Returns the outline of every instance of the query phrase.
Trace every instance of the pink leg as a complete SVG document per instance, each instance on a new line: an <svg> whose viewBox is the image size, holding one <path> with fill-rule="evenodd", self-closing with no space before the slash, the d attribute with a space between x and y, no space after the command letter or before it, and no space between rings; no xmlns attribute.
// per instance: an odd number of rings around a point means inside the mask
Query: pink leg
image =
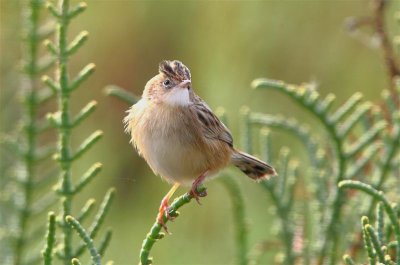
<svg viewBox="0 0 400 265"><path fill-rule="evenodd" d="M197 188L202 184L202 183L205 179L207 175L208 171L206 171L206 172L199 176L193 183L190 191L190 195L194 198L195 198L197 202L201 205L200 200L199 198L207 195L206 191L203 192L205 193L199 194Z"/></svg>
<svg viewBox="0 0 400 265"><path fill-rule="evenodd" d="M161 202L159 209L159 212L157 216L157 222L163 227L165 231L169 234L167 227L164 221L164 216L166 216L168 220L172 220L173 219L169 214L168 212L169 208L169 204L168 202L170 198L174 193L179 186L179 185L177 182L171 189L164 197Z"/></svg>

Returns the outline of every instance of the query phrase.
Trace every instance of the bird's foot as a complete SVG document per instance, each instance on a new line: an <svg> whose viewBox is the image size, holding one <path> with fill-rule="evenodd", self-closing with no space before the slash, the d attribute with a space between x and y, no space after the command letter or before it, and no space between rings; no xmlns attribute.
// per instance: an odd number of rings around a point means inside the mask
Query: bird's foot
<svg viewBox="0 0 400 265"><path fill-rule="evenodd" d="M206 171L206 172L199 176L193 183L191 189L189 193L197 202L197 203L201 205L200 201L200 197L204 197L207 196L207 192L205 187L202 184L207 175L208 171Z"/></svg>
<svg viewBox="0 0 400 265"><path fill-rule="evenodd" d="M160 224L167 234L170 234L166 225L166 222L165 223L164 217L166 217L166 221L173 221L174 220L176 216L173 216L171 213L168 201L172 195L176 190L179 186L179 184L175 184L167 194L162 200L159 208L159 212L157 216L157 222Z"/></svg>
<svg viewBox="0 0 400 265"><path fill-rule="evenodd" d="M166 227L166 222L164 221L164 217L166 217L168 221L173 221L174 218L169 215L169 207L167 207L164 209L159 211L157 218L158 225L159 224L160 224L167 234L171 234L170 233L167 226Z"/></svg>
<svg viewBox="0 0 400 265"><path fill-rule="evenodd" d="M170 212L170 208L168 203L168 199L170 198L164 198L161 203L157 217L157 222L160 224L167 234L171 234L170 233L166 225L166 222L164 221L164 217L166 217L166 220L169 221L173 221L175 218L175 216L171 215Z"/></svg>
<svg viewBox="0 0 400 265"><path fill-rule="evenodd" d="M194 198L197 202L201 206L200 197L204 197L207 196L207 192L206 188L202 185L198 185L200 186L194 187L192 186L191 190L189 192L190 196Z"/></svg>

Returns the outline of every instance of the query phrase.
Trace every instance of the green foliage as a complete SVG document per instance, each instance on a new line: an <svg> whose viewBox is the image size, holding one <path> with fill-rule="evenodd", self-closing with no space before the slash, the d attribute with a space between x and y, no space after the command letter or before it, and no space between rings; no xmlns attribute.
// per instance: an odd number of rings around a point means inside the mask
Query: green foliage
<svg viewBox="0 0 400 265"><path fill-rule="evenodd" d="M249 263L248 252L248 230L246 222L245 213L245 207L243 195L241 192L240 186L234 178L235 176L221 176L221 180L224 186L227 190L232 203L232 210L234 226L236 249L237 256L235 264L242 265L246 265Z"/></svg>
<svg viewBox="0 0 400 265"><path fill-rule="evenodd" d="M371 186L358 181L347 180L339 183L338 186L343 189L348 188L356 189L365 192L380 203L377 205L376 228L369 224L368 216L362 216L362 229L364 241L364 245L369 258L370 264L376 264L377 261L383 264L400 264L400 243L400 226L399 215L397 212L396 205L389 203L388 199L384 196L382 191L378 191ZM389 219L391 228L394 234L396 244L395 245L396 252L393 257L396 257L396 261L387 253L388 247L388 243L384 238L384 231L383 233L384 221L383 210L385 211Z"/></svg>
<svg viewBox="0 0 400 265"><path fill-rule="evenodd" d="M48 56L41 56L39 50L40 42L54 33L52 21L40 23L43 4L42 0L31 0L24 2L23 13L23 25L25 30L23 34L23 54L22 71L20 80L23 110L22 118L13 134L20 136L16 137L11 135L1 137L0 141L3 147L7 147L15 156L13 162L2 160L2 163L8 163L12 164L2 179L0 200L3 208L11 210L9 215L5 214L0 218L6 227L1 227L0 240L2 242L0 248L7 250L1 255L3 261L17 265L35 263L40 257L39 253L31 253L32 249L37 248L39 235L44 234L44 226L33 226L31 220L37 216L41 216L55 201L51 193L43 191L52 181L54 175L50 169L39 172L49 157L54 151L54 147L50 144L40 143L39 139L49 128L48 124L40 113L44 104L55 95L52 91L40 85L40 76L48 70L54 63L54 59Z"/></svg>
<svg viewBox="0 0 400 265"><path fill-rule="evenodd" d="M278 81L262 78L253 81L252 86L260 90L275 90L289 97L318 120L327 133L323 135L316 135L309 125L305 125L294 118L252 112L246 107L242 108L242 127L241 139L243 150L252 153L260 152L264 159L277 167L279 177L260 183L270 196L277 214L280 226L280 238L283 245L283 252L276 255L283 264L294 264L300 262L306 264L337 264L341 253L346 246L359 244L351 241L351 237L341 235L354 233L352 229L356 215L364 213L370 216L376 204L376 197L371 197L368 207L365 202L359 201L352 206L361 205L358 211L349 212L346 193L337 185L343 181L361 178L366 174L371 176L369 179L378 190L384 187L389 191L400 185L399 181L388 176L398 174L399 162L398 158L400 135L399 114L396 102L400 102L400 86L390 92L383 90L384 103L380 104L362 101L362 93L356 93L340 106L334 109L335 96L330 94L323 98L312 84L293 85ZM294 160L289 157L290 149L285 147L280 150L278 158L274 159L270 129L276 129L287 132L300 140L304 145L309 161ZM381 240L384 236L383 230L384 222L381 208L377 220L377 232L371 225L363 225L363 234L367 252L375 253L376 259L371 260L371 264L389 262L390 256L379 248ZM117 87L113 86L106 89L107 94L112 95L132 104L137 101L136 97ZM256 264L263 252L259 253L248 262L242 251L247 251L246 243L239 239L239 245L238 262ZM150 239L146 238L141 254L145 253L143 264L152 263L148 259L147 245L154 243L158 235L156 232ZM235 227L238 238L245 237L244 223ZM350 256L345 256L344 261L348 264L354 264ZM303 198L297 199L299 191L304 194ZM244 215L234 221L239 222L244 220ZM387 115L386 119L381 116L382 112ZM238 205L236 211L242 212Z"/></svg>
<svg viewBox="0 0 400 265"><path fill-rule="evenodd" d="M131 105L135 104L138 100L138 98L136 96L129 92L117 86L113 85L108 85L104 90L107 96L113 96L121 100L130 105Z"/></svg>
<svg viewBox="0 0 400 265"><path fill-rule="evenodd" d="M374 167L367 172L374 172L377 189L383 187L391 171L388 165L399 164L394 158L398 152L399 129L398 114L394 109L389 120L393 123L393 128L387 128L385 121L376 117L378 106L362 102L360 93L356 93L345 103L334 111L332 110L333 96L321 97L317 91L307 84L297 86L267 79L256 79L252 85L257 89L269 89L278 91L288 96L309 112L321 122L327 133L325 141L317 140L307 126L302 125L293 118L289 119L278 116L268 115L246 111L243 120L244 128L243 132L249 134L243 139L250 139L253 130L260 130L260 148L263 153L270 149L269 134L264 127L275 128L289 132L299 139L304 144L313 170L303 174L305 185L301 187L309 198L304 209L304 228L310 229L304 237L301 253L296 254L297 258L312 263L327 261L331 264L337 264L338 255L349 242L342 236L345 225L344 221L346 196L343 190L334 185L344 180L358 178L365 173L366 167ZM295 162L292 169L288 168L287 150L282 150L278 160L271 164L281 164L278 170L279 177L270 182L263 183L269 192L280 217L282 240L285 244L284 264L294 264L294 256L291 251L295 249L293 236L296 226L291 217L293 198L298 179ZM318 211L311 217L306 216L307 210L312 208ZM351 227L351 222L346 216L346 226ZM374 237L369 237L373 245L377 242ZM268 152L264 157L268 159L272 156ZM374 196L370 205L374 205L375 200ZM375 156L379 152L383 152L381 156ZM371 233L371 229L367 228L366 232ZM399 90L395 96L399 98ZM384 259L383 253L379 258Z"/></svg>
<svg viewBox="0 0 400 265"><path fill-rule="evenodd" d="M45 40L45 45L50 53L57 60L56 79L54 80L47 76L42 77L43 83L49 87L56 95L58 100L58 111L47 115L48 120L58 131L58 149L53 158L58 162L60 170L60 178L55 190L63 207L59 217L58 223L61 228L63 242L56 244L57 256L65 264L80 264L78 259L87 248L94 264L101 264L101 257L99 253L103 254L111 238L111 230L107 232L100 246L101 253L95 248L93 240L96 236L108 212L114 193L113 188L108 191L88 231L84 229L81 223L93 208L94 201L90 199L81 211L78 218L74 218L72 209L74 197L83 190L97 175L101 171L102 165L97 162L83 174L75 185L72 181L72 164L83 156L102 136L102 132L98 130L85 139L75 152L71 148L71 134L73 129L87 118L96 109L96 102L91 100L73 119L70 109L71 94L94 72L95 66L91 63L84 67L75 78L70 79L68 71L69 58L87 41L88 32L82 31L69 45L67 40L71 20L86 9L86 3L81 3L71 9L69 0L60 0L57 8L51 3L47 3L47 8L57 22L56 41ZM51 264L51 257L54 240L48 240L45 258L45 264ZM72 229L77 232L83 243L75 249L72 240ZM50 223L48 234L54 234L52 222Z"/></svg>
<svg viewBox="0 0 400 265"><path fill-rule="evenodd" d="M49 212L48 217L48 227L47 240L46 245L42 253L44 260L44 264L47 265L51 265L52 263L52 254L55 243L56 223L56 217L54 212Z"/></svg>
<svg viewBox="0 0 400 265"><path fill-rule="evenodd" d="M54 249L57 249L57 257L64 261L64 264L70 264L73 257L78 257L83 254L85 248L80 245L74 254L72 243L72 228L64 219L72 213L72 201L74 196L81 192L100 171L102 166L99 162L93 165L81 178L75 186L72 182L72 163L77 160L93 146L102 136L101 131L96 131L83 142L73 154L70 147L71 139L71 131L91 114L97 105L93 100L72 119L70 112L70 94L76 89L93 73L94 65L90 64L78 73L77 77L69 80L68 65L69 57L79 49L87 39L88 33L83 31L68 45L67 37L69 22L86 8L86 4L80 3L74 8L70 9L68 0L59 2L57 8L51 3L47 3L47 7L57 23L49 22L41 27L39 23L40 13L45 3L41 0L32 0L26 3L24 27L27 31L25 35L25 42L22 84L24 91L24 102L25 110L21 128L23 139L8 140L12 137L4 138L6 143L12 147L20 158L15 168L22 167L12 180L20 186L17 193L13 195L14 188L9 185L5 185L2 198L17 209L17 231L13 237L13 246L12 261L7 257L3 258L14 265L38 263L39 253L33 254L29 252L32 247L32 242L38 242L38 235L44 234L44 227L39 227L37 231L30 231L29 223L32 218L44 212L54 201L54 193L42 192L43 188L48 186L54 178L54 167L42 162L55 152L51 145L40 146L39 141L39 136L53 125L57 130L59 139L56 153L53 158L60 166L60 180L55 189L62 205L63 212L56 222L56 216L53 212L49 213L47 237L46 245L43 251L44 264L53 264ZM103 223L113 197L114 191L110 190L107 194L91 226L89 235L91 239L95 237ZM59 111L47 115L47 120L40 117L40 107L55 95L58 99ZM51 55L39 57L39 44L46 38L50 37L55 30L57 35L55 44L49 40L43 41ZM40 84L40 76L54 64L57 60L56 81L46 75L41 78L46 87L42 88ZM94 207L92 198L81 211L78 220L82 221ZM103 255L111 238L111 230L108 230L99 246ZM95 252L94 247L87 242L87 237L84 242L93 256ZM62 231L64 242L58 241L56 231ZM79 222L73 219L71 225L76 229ZM98 265L100 256L93 258ZM2 234L2 242L7 240ZM83 228L77 231L82 235ZM56 230L57 225L62 229Z"/></svg>
<svg viewBox="0 0 400 265"><path fill-rule="evenodd" d="M72 227L73 227L85 244L88 249L90 253L91 258L94 265L100 265L101 263L101 258L99 253L94 246L93 241L90 234L86 231L76 219L69 215L69 216L66 217L65 221ZM74 260L74 262L78 262L76 258L70 261Z"/></svg>
<svg viewBox="0 0 400 265"><path fill-rule="evenodd" d="M271 89L291 99L320 124L325 133L320 133L313 124L307 124L297 118L253 112L245 106L241 112L241 145L248 152L258 154L276 167L280 176L260 183L260 187L269 195L279 228L279 249L267 247L275 243L268 239L256 245L267 245L252 256L248 255L250 243L246 221L246 205L239 185L231 172L221 180L231 199L236 247L236 264L261 264L262 255L271 252L277 264L338 264L342 252L348 252L343 258L345 264L353 264L365 254L368 264L400 264L400 241L399 208L392 201L398 201L400 157L400 89L398 63L383 24L383 12L386 1L376 0L373 6L374 16L368 19L380 40L389 78L389 88L382 93L383 102L365 102L361 93L356 93L340 106L336 105L333 93L323 97L313 83L296 85L264 78L257 79L251 84L261 96ZM34 230L30 220L44 212L54 203L54 193L47 193L55 171L47 160L51 155L58 164L59 180L54 189L61 206L61 213L49 212L46 236L42 253L44 264L81 264L80 258L87 250L94 264L100 264L112 237L112 229L106 230L102 239L94 241L99 233L115 194L114 188L107 192L95 215L95 200L90 198L79 211L75 212L77 195L82 194L102 169L101 163L94 163L76 182L72 168L102 137L102 131L95 131L75 149L70 148L72 134L78 126L84 124L97 107L97 101L90 101L74 117L71 113L71 95L79 89L95 70L95 64L88 64L72 79L69 72L70 60L88 40L88 31L82 31L69 42L69 27L71 22L88 7L83 2L71 7L69 0L60 0L57 5L47 2L47 9L56 23L49 22L40 27L39 13L44 4L42 0L30 0L25 7L28 11L24 27L26 31L22 84L24 112L19 130L21 137L17 140L2 136L2 144L17 154L14 170L7 173L0 198L3 206L15 210L12 216L1 215L0 219L6 226L0 230L2 253L6 253L5 262L18 265L39 263L39 253L30 256L30 251L37 249L34 243L45 234L43 225ZM140 264L152 264L150 255L155 243L164 237L161 225L155 222L144 240L140 253ZM294 148L283 147L276 150L275 131L291 134L303 144L307 159L303 159ZM139 98L115 86L109 86L105 92L133 105ZM37 139L52 126L56 129L58 138L57 150L50 144L43 144ZM177 218L179 208L191 201L191 196L187 193L175 199L170 208L170 215ZM55 95L58 100L58 109L43 118L39 109ZM55 41L47 40L43 43L50 55L39 56L39 44L55 31L57 35ZM56 61L55 77L43 76L41 81L46 87L41 88L40 76L53 67ZM368 199L358 195L359 191L369 194ZM85 224L93 213L95 216L89 225ZM74 230L80 240L73 240ZM356 228L361 217L361 230ZM3 244L13 242L11 247Z"/></svg>
<svg viewBox="0 0 400 265"><path fill-rule="evenodd" d="M146 265L150 265L153 261L152 257L149 256L153 246L160 239L164 238L165 234L161 231L162 225L156 220L143 242L142 247L140 251L140 264ZM175 199L169 208L169 216L175 218L179 216L179 212L176 211L184 205L188 203L194 198L192 196L189 192ZM204 193L206 187L198 187L198 194ZM165 225L168 221L168 219L164 214L163 219Z"/></svg>

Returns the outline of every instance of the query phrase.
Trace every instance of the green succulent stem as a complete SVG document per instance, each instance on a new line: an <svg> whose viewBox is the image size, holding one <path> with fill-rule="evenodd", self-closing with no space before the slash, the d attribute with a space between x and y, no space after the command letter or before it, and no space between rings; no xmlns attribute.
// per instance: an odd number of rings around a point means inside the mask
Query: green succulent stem
<svg viewBox="0 0 400 265"><path fill-rule="evenodd" d="M271 186L267 181L263 181L262 184L264 188L268 191L273 202L275 206L282 226L281 231L282 240L285 246L285 257L284 264L287 265L294 264L295 258L293 251L293 236L294 238L292 227L290 222L289 213L286 208L282 203L282 201L280 197Z"/></svg>
<svg viewBox="0 0 400 265"><path fill-rule="evenodd" d="M255 79L252 84L253 88L269 89L273 89L283 93L289 96L301 105L305 109L307 110L319 119L326 129L332 140L335 153L337 158L338 168L335 178L336 184L343 180L344 180L346 167L346 157L344 149L343 139L339 134L336 125L338 120L351 110L358 100L358 98L354 98L354 102L350 99L347 105L346 104L334 114L329 116L327 112L327 108L321 108L316 102L318 95L314 96L304 97L306 88L285 84L284 82L265 79ZM344 203L344 198L343 193L339 188L334 196L330 220L327 226L326 240L325 239L320 252L318 264L323 264L329 252L329 265L335 265L337 262L337 251L340 235L339 230L341 222L341 210ZM314 100L309 100L309 98L314 98Z"/></svg>
<svg viewBox="0 0 400 265"><path fill-rule="evenodd" d="M397 242L400 242L400 225L397 214L395 210L381 191L376 190L376 189L369 185L358 181L346 180L345 181L341 181L338 185L340 189L349 188L356 189L364 192L375 198L378 201L382 202L384 208L388 216L390 221L393 228L395 238ZM396 258L397 260L395 264L400 265L400 243L396 247ZM375 240L378 241L378 239Z"/></svg>
<svg viewBox="0 0 400 265"><path fill-rule="evenodd" d="M289 150L283 147L279 160L282 165L278 171L280 181L278 182L271 180L265 180L261 182L261 184L269 194L276 209L282 227L280 233L281 239L285 247L285 257L283 263L284 265L294 264L295 260L295 256L293 252L293 231L291 222L289 216L293 200L294 182L292 182L289 186L287 182L289 177L288 163L289 161ZM246 112L243 112L243 134L242 136L245 140L251 132L250 127L251 123L255 124L259 124L263 126L270 125L274 127L277 123L281 124L283 128L287 129L288 128L292 129L294 126L285 122L281 123L278 119L271 121L269 116L263 115L256 113L249 113L250 109L246 109ZM265 128L261 128L260 133L260 138L261 154L263 159L269 160L271 156L270 151L270 135L268 129ZM305 136L304 132L300 132L300 128L296 133ZM303 139L306 143L308 139ZM284 191L289 190L289 193Z"/></svg>
<svg viewBox="0 0 400 265"><path fill-rule="evenodd" d="M74 258L71 260L71 264L74 265L81 265L81 262L78 260L80 259Z"/></svg>
<svg viewBox="0 0 400 265"><path fill-rule="evenodd" d="M100 256L92 250L94 249L92 240L99 230L107 213L114 193L113 188L108 192L101 206L98 214L92 224L89 234L80 226L79 221L84 219L93 208L93 200L90 200L79 215L77 220L71 217L72 211L73 198L77 194L93 180L101 170L101 163L94 164L79 180L75 186L72 181L72 163L77 160L93 146L102 136L102 131L96 131L84 140L74 153L71 146L71 130L89 116L94 110L96 106L95 100L90 102L73 118L70 113L70 97L72 92L79 87L82 82L86 80L95 69L95 65L90 63L79 72L75 78L70 78L68 71L69 57L79 49L87 39L88 33L83 30L69 45L68 38L70 20L87 8L85 3L80 3L76 7L70 8L70 0L59 0L56 8L51 3L47 3L47 8L57 21L56 39L54 43L48 40L45 44L49 50L56 58L57 63L56 78L53 82L48 76L42 78L43 82L52 90L56 93L58 101L58 112L48 115L48 119L58 129L58 149L54 159L58 161L60 169L60 179L56 192L62 203L62 208L60 224L63 236L63 242L60 246L58 255L62 260L64 265L71 264L72 258L76 257L83 253L86 248L89 249L94 264L100 264ZM76 229L85 244L76 250L73 249L72 234L72 228ZM105 247L102 248L104 253Z"/></svg>
<svg viewBox="0 0 400 265"><path fill-rule="evenodd" d="M104 88L104 93L105 91L106 95L115 97L121 100L129 105L132 105L136 103L136 102L140 99L133 94L115 85L109 85Z"/></svg>
<svg viewBox="0 0 400 265"><path fill-rule="evenodd" d="M369 220L367 216L363 216L361 219L362 229L362 234L364 242L364 245L369 259L370 265L375 265L376 263L376 255L373 249L371 238L365 228L365 226L369 224Z"/></svg>
<svg viewBox="0 0 400 265"><path fill-rule="evenodd" d="M148 265L152 264L152 258L150 257L150 253L154 245L158 240L164 238L165 234L161 232L162 225L156 220L143 242L140 252L139 256L141 265ZM177 210L188 203L193 199L192 195L189 192L175 199L169 208L169 216L177 217L179 214ZM203 194L206 190L204 186L200 186L197 190L198 194ZM164 224L167 224L168 220L167 216L163 216L163 220Z"/></svg>
<svg viewBox="0 0 400 265"><path fill-rule="evenodd" d="M68 71L68 46L67 39L69 20L68 14L69 12L69 0L59 0L59 15L56 36L56 40L58 51L58 71L57 80L60 90L58 94L58 106L60 113L60 127L58 128L59 134L58 154L61 171L61 191L63 211L62 214L62 225L64 237L63 252L65 265L70 264L72 257L72 230L70 226L65 223L65 218L71 214L72 210L72 193L73 189L71 177L71 153L70 114L69 106L70 98Z"/></svg>
<svg viewBox="0 0 400 265"><path fill-rule="evenodd" d="M248 235L246 222L245 215L245 210L244 199L237 181L235 181L233 177L227 176L222 176L221 180L228 192L230 196L232 203L232 209L236 242L237 264L240 265L248 265L249 262L248 257Z"/></svg>
<svg viewBox="0 0 400 265"><path fill-rule="evenodd" d="M82 239L86 246L89 251L92 262L93 265L101 265L101 257L99 253L95 247L92 239L89 234L73 216L68 215L65 220L78 234L81 239Z"/></svg>
<svg viewBox="0 0 400 265"><path fill-rule="evenodd" d="M378 179L378 183L376 185L376 189L381 189L386 180L388 175L389 175L392 162L394 159L398 150L400 147L400 118L399 118L395 120L395 123L393 129L393 134L390 139L391 143L388 147L387 153L385 158L383 162L382 170L379 173ZM377 201L374 196L372 201L371 201L368 213L370 216L373 213L375 205Z"/></svg>
<svg viewBox="0 0 400 265"><path fill-rule="evenodd" d="M33 188L35 180L35 167L38 161L35 152L39 148L37 139L40 132L39 129L37 114L40 102L38 102L40 89L39 84L39 77L41 70L39 64L39 26L40 12L43 7L42 0L31 0L27 3L25 8L28 14L25 23L27 29L26 36L26 45L24 49L24 74L26 77L22 84L24 88L24 102L25 110L23 124L26 147L23 153L23 164L25 173L23 185L24 209L19 212L19 226L14 251L14 265L22 264L22 260L27 238L27 232L28 222L31 216L32 198L34 190Z"/></svg>
<svg viewBox="0 0 400 265"><path fill-rule="evenodd" d="M356 264L351 258L349 255L344 255L343 257L343 261L347 264L345 265L354 265Z"/></svg>
<svg viewBox="0 0 400 265"><path fill-rule="evenodd" d="M55 243L56 222L56 217L54 213L55 212L49 212L48 217L48 223L47 240L46 245L42 253L44 260L44 265L51 265L53 256L52 254Z"/></svg>
<svg viewBox="0 0 400 265"><path fill-rule="evenodd" d="M378 258L379 262L384 263L385 261L384 253L383 252L381 248L382 247L380 243L377 235L374 228L370 225L368 224L363 227L370 238L372 244L375 250L376 255Z"/></svg>

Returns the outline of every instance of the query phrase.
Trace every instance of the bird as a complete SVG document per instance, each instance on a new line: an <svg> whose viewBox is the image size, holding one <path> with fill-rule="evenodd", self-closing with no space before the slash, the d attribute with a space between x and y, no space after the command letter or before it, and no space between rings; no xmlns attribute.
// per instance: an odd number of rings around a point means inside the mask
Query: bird
<svg viewBox="0 0 400 265"><path fill-rule="evenodd" d="M193 91L190 69L178 60L164 60L159 65L159 73L149 80L145 86L141 99L127 110L127 115L124 119L125 130L131 137L131 142L138 152L140 156L144 158L154 173L173 185L171 189L164 197L161 202L157 218L157 222L167 230L163 220L164 216L171 219L168 212L169 206L168 201L173 194L180 185L191 186L189 194L199 202L200 194L198 188L204 181L209 179L221 170L231 164L238 168L251 179L258 181L264 180L277 174L274 168L268 164L251 155L234 148L232 135L229 130L213 112L210 107Z"/></svg>

